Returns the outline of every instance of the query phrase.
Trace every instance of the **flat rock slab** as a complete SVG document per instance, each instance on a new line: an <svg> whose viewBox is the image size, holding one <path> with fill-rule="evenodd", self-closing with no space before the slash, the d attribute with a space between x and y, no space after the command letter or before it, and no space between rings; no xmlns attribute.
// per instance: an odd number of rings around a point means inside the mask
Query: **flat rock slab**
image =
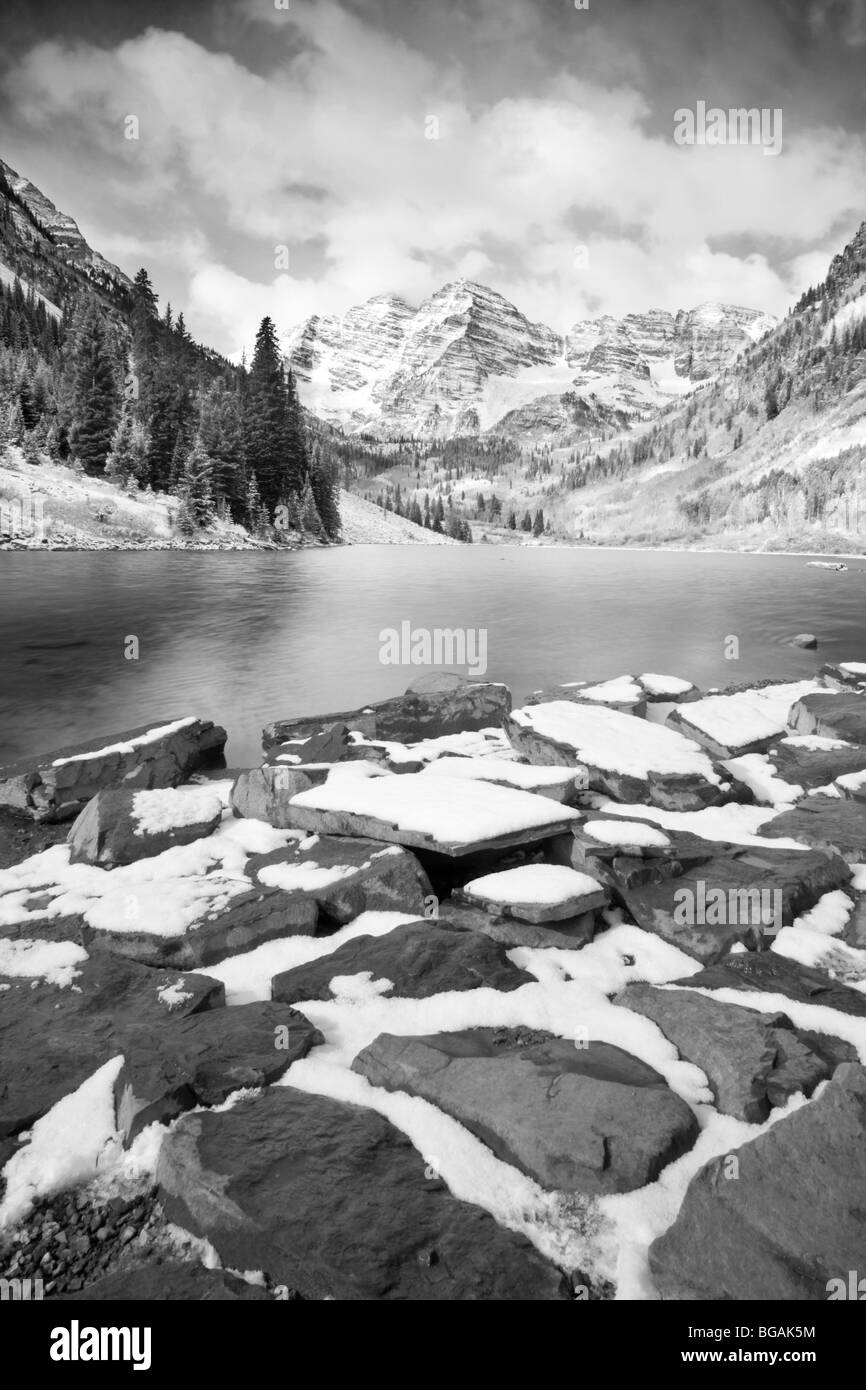
<svg viewBox="0 0 866 1390"><path fill-rule="evenodd" d="M461 780L482 781L527 792L569 805L575 805L586 788L585 779L577 774L573 767L542 766L496 757L466 757L445 755L426 765L423 770L425 776L457 778Z"/></svg>
<svg viewBox="0 0 866 1390"><path fill-rule="evenodd" d="M576 1044L544 1033L526 1041L523 1030L481 1028L429 1036L404 1037L382 1034L356 1057L352 1067L374 1085L423 1097L460 1121L498 1156L550 1189L591 1194L631 1191L655 1180L665 1165L690 1148L698 1136L697 1122L687 1103L670 1091L661 1075L631 1054L601 1041Z"/></svg>
<svg viewBox="0 0 866 1390"><path fill-rule="evenodd" d="M646 710L646 699L644 689L633 677L625 676L600 682L580 681L555 685L533 693L526 702L529 706L557 701L569 701L580 704L601 705L609 709L642 718Z"/></svg>
<svg viewBox="0 0 866 1390"><path fill-rule="evenodd" d="M117 1037L125 1059L115 1082L116 1123L127 1147L146 1126L155 1122L167 1125L181 1113L196 1107L220 1105L234 1090L267 1086L278 1079L294 1061L304 1056L324 1038L302 1014L278 1002L255 1002L167 1021L158 1031L124 1025Z"/></svg>
<svg viewBox="0 0 866 1390"><path fill-rule="evenodd" d="M290 1005L306 1000L334 999L331 980L370 971L371 979L392 981L387 997L426 998L440 993L486 987L504 991L516 990L533 978L509 962L504 949L487 937L440 919L427 919L421 922L404 924L380 937L362 936L351 939L329 955L279 974L272 979L272 998Z"/></svg>
<svg viewBox="0 0 866 1390"><path fill-rule="evenodd" d="M682 709L672 710L665 723L697 741L717 758L731 758L764 751L785 732L790 714L790 705L809 687L803 683L788 683L758 682L746 688L734 688L725 693L708 695Z"/></svg>
<svg viewBox="0 0 866 1390"><path fill-rule="evenodd" d="M776 932L813 906L823 894L847 886L852 873L840 855L820 850L802 851L745 848L733 853L717 856L674 877L649 878L647 863L637 862L638 873L619 872L620 861L614 861L612 867L621 898L637 925L658 935L707 965L723 958L737 942L755 950L766 949Z"/></svg>
<svg viewBox="0 0 866 1390"><path fill-rule="evenodd" d="M665 990L637 982L620 993L614 1002L652 1020L683 1056L706 1073L720 1111L750 1123L764 1123L772 1107L784 1106L792 1095L800 1091L809 1096L819 1082L827 1078L841 1061L858 1060L844 1044L815 1051L783 1014L766 1015L745 1007L716 1001L690 989Z"/></svg>
<svg viewBox="0 0 866 1390"><path fill-rule="evenodd" d="M227 736L226 731L212 722L188 717L144 726L64 748L0 768L0 804L12 805L46 819L72 819L100 789L121 785L144 789L178 786L194 772L221 759Z"/></svg>
<svg viewBox="0 0 866 1390"><path fill-rule="evenodd" d="M155 1301L273 1301L266 1289L249 1283L223 1269L210 1269L184 1261L163 1259L158 1264L154 1261L113 1271L76 1292L59 1295L45 1300L55 1302L110 1301L150 1302Z"/></svg>
<svg viewBox="0 0 866 1390"><path fill-rule="evenodd" d="M866 994L835 981L823 971L802 965L773 951L749 952L734 954L690 977L674 982L683 986L713 990L729 989L780 994L794 1001L835 1009L856 1017L866 1017Z"/></svg>
<svg viewBox="0 0 866 1390"><path fill-rule="evenodd" d="M78 1087L95 1070L122 1050L118 1041L121 1029L138 1028L155 1036L177 1021L201 1015L214 1008L221 1013L225 998L224 985L205 976L150 968L109 953L101 953L83 961L73 982L75 989L23 978L3 979L8 986L0 995L0 1051L4 1061L0 1092L0 1138L26 1129L61 1098Z"/></svg>
<svg viewBox="0 0 866 1390"><path fill-rule="evenodd" d="M490 914L536 924L577 917L607 905L609 901L609 893L600 883L586 874L564 866L551 864L529 864L474 878L454 894L457 901L479 908Z"/></svg>
<svg viewBox="0 0 866 1390"><path fill-rule="evenodd" d="M561 949L580 949L594 939L598 915L594 912L587 912L579 916L538 924L530 923L467 906L450 898L441 904L441 920L481 933L508 948L522 947L537 948L557 947Z"/></svg>
<svg viewBox="0 0 866 1390"><path fill-rule="evenodd" d="M866 859L866 806L862 801L851 798L814 795L805 799L794 808L774 817L763 825L760 833L768 838L789 837L815 848L835 849L844 857L854 862Z"/></svg>
<svg viewBox="0 0 866 1390"><path fill-rule="evenodd" d="M453 857L472 855L491 849L503 849L541 841L565 830L578 816L578 811L530 793L481 782L466 782L444 777L432 778L419 774L340 778L294 796L291 805L295 827L321 834L348 835L382 840Z"/></svg>
<svg viewBox="0 0 866 1390"><path fill-rule="evenodd" d="M69 830L70 863L84 863L109 869L154 856L178 845L185 845L211 834L220 823L223 807L220 797L213 789L206 786L186 787L139 791L123 788L112 788L99 791L87 804Z"/></svg>
<svg viewBox="0 0 866 1390"><path fill-rule="evenodd" d="M866 770L866 746L848 744L834 748L815 746L799 742L801 738L831 745L840 740L824 739L814 736L791 736L770 747L769 755L777 776L788 782L810 791L831 785L839 777Z"/></svg>
<svg viewBox="0 0 866 1390"><path fill-rule="evenodd" d="M726 1173L727 1155L712 1158L692 1179L674 1225L650 1246L649 1263L657 1289L665 1300L827 1300L835 1278L846 1287L850 1271L863 1271L866 1242L863 1195L866 1190L866 1072L860 1065L846 1064L839 1068L820 1096L770 1127L767 1131L735 1150L738 1168L736 1181Z"/></svg>
<svg viewBox="0 0 866 1390"><path fill-rule="evenodd" d="M304 892L315 900L320 910L330 921L345 925L365 911L395 911L422 916L432 889L426 873L416 856L401 846L370 839L316 835L292 841L285 847L267 854L251 856L245 867L247 875L262 886L282 888L290 892Z"/></svg>
<svg viewBox="0 0 866 1390"><path fill-rule="evenodd" d="M801 734L812 734L839 739L856 744L866 744L866 693L814 693L801 698L793 705L789 715L789 727L795 732Z"/></svg>
<svg viewBox="0 0 866 1390"><path fill-rule="evenodd" d="M296 739L316 737L335 724L363 734L366 738L411 743L459 732L477 730L500 725L511 708L511 693L505 685L488 682L475 682L459 678L440 689L409 689L406 694L367 706L362 710L276 721L263 729L263 745L265 749Z"/></svg>
<svg viewBox="0 0 866 1390"><path fill-rule="evenodd" d="M562 764L584 769L588 789L605 793L618 802L642 802L672 810L693 811L715 803L722 799L721 780L705 752L697 744L672 730L602 706L559 701L516 709L506 720L505 730L514 748L532 762Z"/></svg>
<svg viewBox="0 0 866 1390"><path fill-rule="evenodd" d="M226 906L191 926L180 935L162 935L155 931L93 928L79 916L59 917L39 924L40 934L48 939L80 941L90 953L111 952L148 965L190 970L214 964L229 956L243 953L269 941L288 935L314 935L317 929L318 907L313 898L303 894L292 894L276 888L260 888L243 892L230 898ZM13 938L32 935L33 924L24 923L0 932Z"/></svg>
<svg viewBox="0 0 866 1390"><path fill-rule="evenodd" d="M372 1111L281 1085L224 1111L183 1116L164 1138L156 1177L167 1216L194 1234L208 1239L228 1268L258 1269L310 1299L425 1301L565 1300L570 1296L565 1278L522 1237L503 1229L484 1210L453 1198L440 1178L425 1176L425 1161L401 1132Z"/></svg>

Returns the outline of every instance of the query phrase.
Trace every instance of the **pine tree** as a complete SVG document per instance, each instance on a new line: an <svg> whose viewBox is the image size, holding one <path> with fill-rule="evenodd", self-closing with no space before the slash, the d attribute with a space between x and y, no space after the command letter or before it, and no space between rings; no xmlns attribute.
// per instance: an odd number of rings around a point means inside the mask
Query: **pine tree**
<svg viewBox="0 0 866 1390"><path fill-rule="evenodd" d="M536 513L532 529L533 536L537 538L544 533L544 518L542 509L539 508Z"/></svg>
<svg viewBox="0 0 866 1390"><path fill-rule="evenodd" d="M310 458L309 479L316 508L327 537L333 540L339 537L341 526L339 508L339 474L337 461L324 451L321 444L317 442L312 449Z"/></svg>
<svg viewBox="0 0 866 1390"><path fill-rule="evenodd" d="M89 474L102 473L109 452L118 414L118 394L114 363L99 309L94 301L86 314L74 350L73 430L72 437L74 451Z"/></svg>
<svg viewBox="0 0 866 1390"><path fill-rule="evenodd" d="M515 511L511 510L508 516L507 527L512 531L517 529L517 523Z"/></svg>
<svg viewBox="0 0 866 1390"><path fill-rule="evenodd" d="M215 512L212 491L213 464L203 449L200 439L196 439L185 460L179 490L181 504L178 515L178 526L183 533L190 534L213 523Z"/></svg>
<svg viewBox="0 0 866 1390"><path fill-rule="evenodd" d="M532 518L529 510L527 510L522 520L520 529L525 532L531 532L532 528Z"/></svg>
<svg viewBox="0 0 866 1390"><path fill-rule="evenodd" d="M245 406L245 441L247 465L254 472L263 503L271 510L301 493L307 471L302 419L292 376L285 379L273 321L267 317L262 320L256 339L253 361L249 374Z"/></svg>

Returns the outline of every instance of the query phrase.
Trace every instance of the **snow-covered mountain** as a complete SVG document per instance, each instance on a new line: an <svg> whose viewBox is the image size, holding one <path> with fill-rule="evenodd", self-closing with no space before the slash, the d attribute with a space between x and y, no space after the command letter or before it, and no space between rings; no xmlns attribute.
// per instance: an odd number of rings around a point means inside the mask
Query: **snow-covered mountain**
<svg viewBox="0 0 866 1390"><path fill-rule="evenodd" d="M463 279L445 285L416 309L394 295L377 296L342 316L312 317L286 335L285 348L304 404L317 415L346 429L390 436L428 437L488 431L507 424L515 428L542 415L566 421L577 397L586 413L601 420L646 415L730 364L738 353L774 326L775 320L754 310L711 303L675 315L662 311L578 321L565 336L527 318L503 296L481 284Z"/></svg>

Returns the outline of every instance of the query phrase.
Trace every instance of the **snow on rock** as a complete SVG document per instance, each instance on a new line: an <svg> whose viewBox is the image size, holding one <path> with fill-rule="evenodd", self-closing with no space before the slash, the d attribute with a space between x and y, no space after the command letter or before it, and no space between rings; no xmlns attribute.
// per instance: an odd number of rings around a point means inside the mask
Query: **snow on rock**
<svg viewBox="0 0 866 1390"><path fill-rule="evenodd" d="M744 785L751 791L759 802L774 806L790 806L806 792L801 785L789 783L776 775L776 771L770 759L760 754L747 754L740 757L724 761L723 766L729 771L734 782Z"/></svg>
<svg viewBox="0 0 866 1390"><path fill-rule="evenodd" d="M776 685L724 695L708 696L673 712L668 718L668 723L692 736L714 753L722 757L736 757L746 753L765 751L769 744L786 730L789 712L796 701L809 694L825 690L818 681L804 681Z"/></svg>
<svg viewBox="0 0 866 1390"><path fill-rule="evenodd" d="M581 830L592 838L607 845L647 848L663 848L670 845L670 839L662 832L643 822L624 820L618 824L604 820L588 820L581 826Z"/></svg>
<svg viewBox="0 0 866 1390"><path fill-rule="evenodd" d="M42 979L61 988L71 985L79 972L76 967L88 959L88 954L80 945L67 941L55 942L36 939L21 938L13 940L0 939L0 977L14 978L18 977Z"/></svg>
<svg viewBox="0 0 866 1390"><path fill-rule="evenodd" d="M118 1146L115 1122L114 1084L123 1064L123 1055L118 1055L107 1062L73 1092L65 1096L34 1124L27 1142L13 1154L3 1171L7 1186L0 1208L0 1228L20 1223L38 1198L93 1179L102 1159Z"/></svg>
<svg viewBox="0 0 866 1390"><path fill-rule="evenodd" d="M225 803L224 799L218 791L207 786L184 786L178 788L138 791L133 798L132 815L137 835L157 835L173 829L209 821L220 814Z"/></svg>
<svg viewBox="0 0 866 1390"><path fill-rule="evenodd" d="M198 722L195 716L189 716L165 725L154 728L128 741L105 746L98 749L53 760L51 766L56 767L66 766L71 763L84 762L116 755L127 755L149 744L168 737Z"/></svg>
<svg viewBox="0 0 866 1390"><path fill-rule="evenodd" d="M695 688L692 682L678 677L652 673L643 673L637 679L648 694L662 699L667 697L673 699L687 693Z"/></svg>
<svg viewBox="0 0 866 1390"><path fill-rule="evenodd" d="M418 774L388 775L380 777L334 777L333 772L325 783L292 797L292 807L375 819L406 834L428 837L441 846L476 843L531 831L578 816L575 811L528 792L444 776L432 778Z"/></svg>
<svg viewBox="0 0 866 1390"><path fill-rule="evenodd" d="M577 757L593 767L644 780L652 773L699 777L718 785L720 780L705 752L693 741L672 730L615 711L564 701L555 701L516 710L511 715L515 723L573 751Z"/></svg>
<svg viewBox="0 0 866 1390"><path fill-rule="evenodd" d="M545 864L528 864L508 870L491 873L472 880L465 885L463 891L466 895L500 905L516 905L530 903L554 907L582 898L594 896L604 891L601 884L588 875L564 866Z"/></svg>
<svg viewBox="0 0 866 1390"><path fill-rule="evenodd" d="M271 980L278 974L332 953L348 941L361 936L381 936L401 925L419 920L415 916L394 911L366 911L339 930L326 936L291 936L268 942L248 952L234 956L207 968L208 976L224 982L227 1004L234 1005L271 999Z"/></svg>

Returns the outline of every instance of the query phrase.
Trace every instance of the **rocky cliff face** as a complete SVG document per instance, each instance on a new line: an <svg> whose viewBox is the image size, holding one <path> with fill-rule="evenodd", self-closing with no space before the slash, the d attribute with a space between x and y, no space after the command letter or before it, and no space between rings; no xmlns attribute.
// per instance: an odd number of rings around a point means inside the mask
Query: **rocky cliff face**
<svg viewBox="0 0 866 1390"><path fill-rule="evenodd" d="M0 159L0 173L23 203L62 259L82 270L97 283L109 281L120 287L131 288L131 281L123 272L90 247L73 218L62 212L31 182ZM30 222L18 210L13 208L12 215L17 231L27 240L32 239L35 230Z"/></svg>
<svg viewBox="0 0 866 1390"><path fill-rule="evenodd" d="M546 418L557 418L555 404L563 394L580 396L598 418L647 414L731 362L739 351L773 326L773 320L754 311L725 305L706 305L674 315L663 311L579 321L564 337L526 317L500 294L475 282L460 280L445 285L416 310L394 295L378 296L340 317L313 317L287 335L287 358L296 375L303 404L322 417L351 430L366 430L384 437L404 434L425 437L482 432L537 414L533 403L544 401Z"/></svg>

